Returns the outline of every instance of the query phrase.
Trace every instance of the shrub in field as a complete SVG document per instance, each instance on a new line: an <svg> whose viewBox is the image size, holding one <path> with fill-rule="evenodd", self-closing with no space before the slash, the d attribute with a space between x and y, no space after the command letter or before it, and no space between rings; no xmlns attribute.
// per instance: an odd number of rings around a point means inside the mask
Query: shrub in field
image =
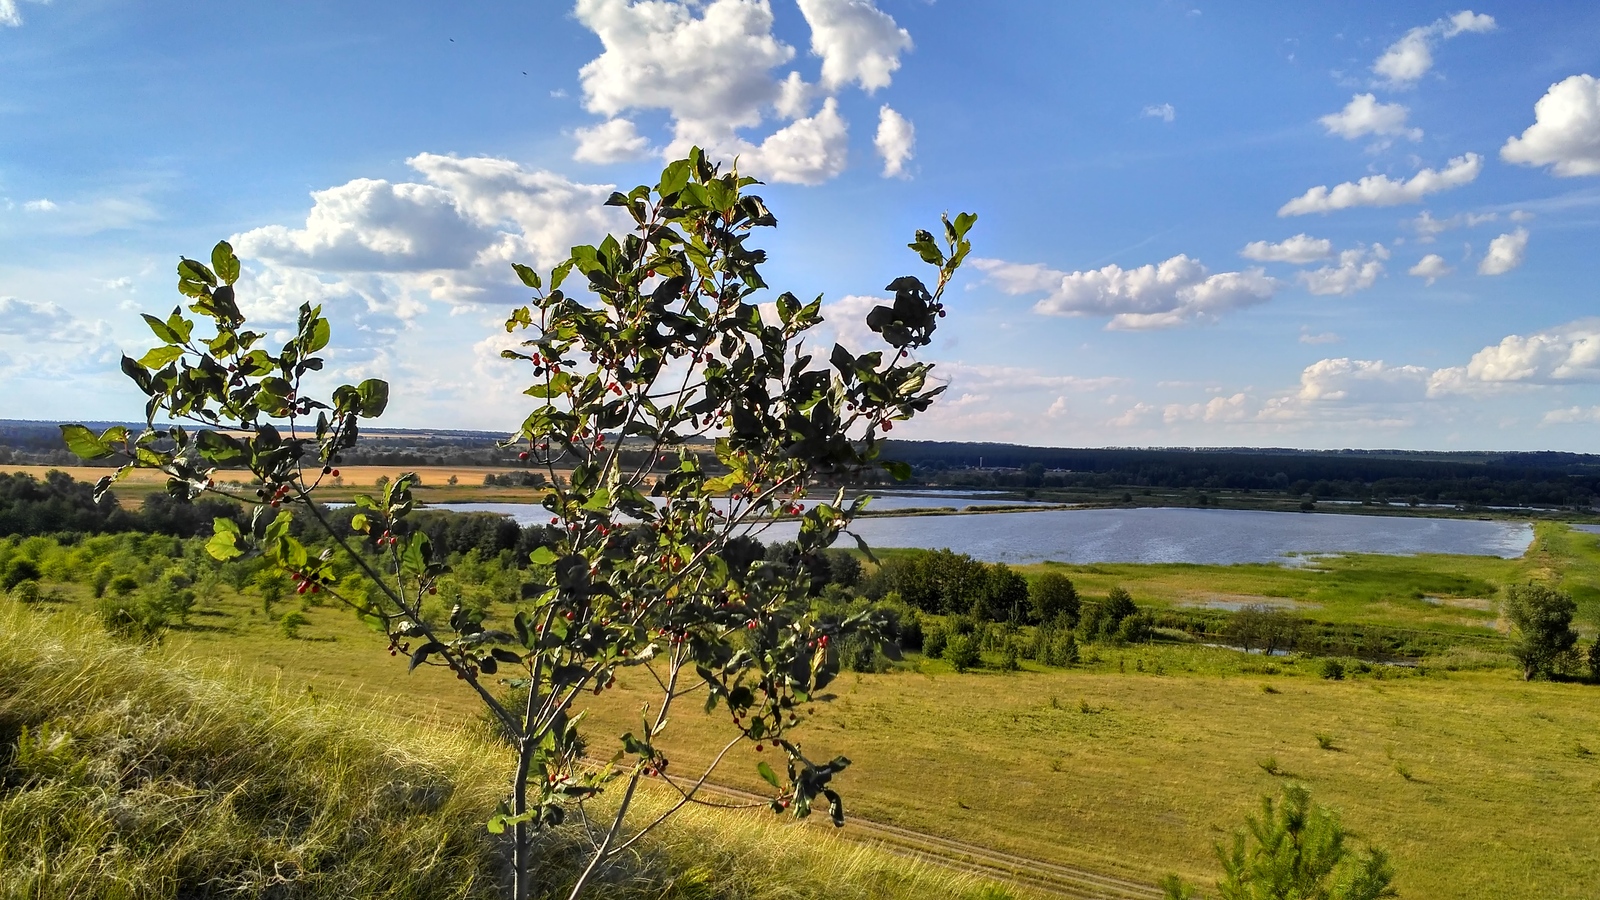
<svg viewBox="0 0 1600 900"><path fill-rule="evenodd" d="M1398 895L1391 884L1395 873L1385 852L1372 847L1357 855L1347 847L1348 835L1337 816L1327 808L1312 806L1309 791L1299 784L1285 786L1281 803L1275 804L1271 797L1263 798L1261 815L1247 817L1245 829L1235 832L1230 845L1217 844L1215 852L1224 872L1216 887L1221 900L1380 900ZM1190 900L1199 894L1175 875L1169 875L1161 884L1167 900Z"/></svg>
<svg viewBox="0 0 1600 900"><path fill-rule="evenodd" d="M1569 594L1541 585L1512 585L1507 591L1504 610L1513 627L1513 654L1522 665L1526 680L1556 675L1562 661L1576 646L1578 635L1570 626L1577 607Z"/></svg>
<svg viewBox="0 0 1600 900"><path fill-rule="evenodd" d="M981 665L980 642L976 635L971 633L957 633L949 636L943 651L943 656L957 671L962 673Z"/></svg>
<svg viewBox="0 0 1600 900"><path fill-rule="evenodd" d="M1590 681L1600 682L1600 635L1597 635L1589 647L1585 657L1585 661Z"/></svg>
<svg viewBox="0 0 1600 900"><path fill-rule="evenodd" d="M320 394L314 384L332 335L319 306L303 305L289 341L272 352L244 317L234 291L241 263L224 241L206 263L182 259L178 287L210 334L182 313L144 319L161 344L121 367L148 398L144 431L62 426L68 448L90 460L122 455L128 463L99 483L101 493L136 466L163 470L169 494L184 501L219 492L252 507L247 523L219 516L207 548L219 560L260 553L302 593L330 594L387 635L390 654L448 670L490 710L517 750L510 794L488 827L511 834L515 898L530 892L531 831L565 822L568 811L604 790L614 798L569 895L577 898L606 861L616 859L695 795L721 759L742 741L779 748L784 766L757 765L775 810L803 817L822 804L842 824L843 805L831 782L849 760L814 761L787 737L801 708L839 672L839 641L858 633L896 654L881 617L868 611L844 617L816 614L810 604L815 563L852 522L863 501L845 503L843 490L807 508L799 501L818 484L885 472L903 480L911 467L879 459L885 433L928 407L942 390L912 353L929 344L943 310L941 296L969 251L970 214L944 219L942 242L919 230L910 246L936 273L933 288L908 275L886 286L894 300L870 310L866 324L887 348L859 354L836 344L824 357L801 342L820 321L820 303L780 293L763 316L765 252L747 245L755 230L777 224L761 198L745 192L755 181L722 171L697 150L667 166L658 182L607 199L634 222L628 234L577 248L548 274L513 266L534 300L510 313L505 329L526 339L501 354L527 375L533 405L508 445L548 475L549 542L532 549L516 615L492 622L461 605L430 615L449 566L424 529L412 527L414 473L382 480L377 495L358 495L348 529L334 526L314 495L339 475L340 454L355 445L362 423L386 409L390 387L375 378ZM629 667L645 670L661 689L635 728L601 753L615 762L595 770L580 759L580 699L604 692ZM708 712L725 707L732 736L704 773L677 775L658 746L676 702L687 694ZM752 531L787 516L800 522L793 554L740 564L728 551ZM623 831L638 785L649 774L675 786L682 799L625 837ZM260 484L252 493L231 490L212 478L222 466L247 466ZM527 691L520 706L505 705L494 681ZM346 594L346 578L357 571L372 589ZM717 471L706 471L702 446L711 446ZM564 289L572 275L585 290Z"/></svg>
<svg viewBox="0 0 1600 900"><path fill-rule="evenodd" d="M923 652L927 657L936 659L942 657L947 649L950 633L944 625L937 625L927 632L923 640Z"/></svg>
<svg viewBox="0 0 1600 900"><path fill-rule="evenodd" d="M1051 623L1060 619L1065 620L1068 628L1076 627L1079 616L1080 601L1072 581L1061 573L1047 572L1034 581L1029 588L1029 602L1033 620L1038 623Z"/></svg>
<svg viewBox="0 0 1600 900"><path fill-rule="evenodd" d="M26 558L18 557L6 564L0 576L0 589L9 592L18 584L24 581L38 581L42 576L38 565L32 560Z"/></svg>
<svg viewBox="0 0 1600 900"><path fill-rule="evenodd" d="M1330 680L1344 680L1346 673L1346 668L1340 660L1331 657L1322 659L1319 664L1319 673L1322 678Z"/></svg>
<svg viewBox="0 0 1600 900"><path fill-rule="evenodd" d="M286 613L279 621L279 628L284 637L293 640L299 638L299 629L309 623L309 619L300 611L296 610Z"/></svg>
<svg viewBox="0 0 1600 900"><path fill-rule="evenodd" d="M24 580L11 587L9 593L12 599L22 603L35 603L41 599L41 592L38 582L33 580Z"/></svg>

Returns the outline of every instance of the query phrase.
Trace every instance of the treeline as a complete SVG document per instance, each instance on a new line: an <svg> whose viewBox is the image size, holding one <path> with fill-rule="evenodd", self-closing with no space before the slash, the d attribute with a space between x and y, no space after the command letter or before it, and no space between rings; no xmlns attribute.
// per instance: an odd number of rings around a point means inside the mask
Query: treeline
<svg viewBox="0 0 1600 900"><path fill-rule="evenodd" d="M1351 451L1130 449L1064 449L949 442L890 442L883 455L913 464L918 480L947 485L998 488L1062 488L1262 491L1324 499L1370 500L1495 506L1589 506L1600 493L1600 456L1565 453L1436 454Z"/></svg>
<svg viewBox="0 0 1600 900"><path fill-rule="evenodd" d="M0 535L27 536L66 533L92 534L138 532L186 537L211 534L213 518L224 517L242 521L241 507L229 501L208 499L186 504L165 494L151 494L136 512L122 508L114 497L108 496L97 502L93 496L93 486L58 471L50 471L43 480L24 473L0 474Z"/></svg>

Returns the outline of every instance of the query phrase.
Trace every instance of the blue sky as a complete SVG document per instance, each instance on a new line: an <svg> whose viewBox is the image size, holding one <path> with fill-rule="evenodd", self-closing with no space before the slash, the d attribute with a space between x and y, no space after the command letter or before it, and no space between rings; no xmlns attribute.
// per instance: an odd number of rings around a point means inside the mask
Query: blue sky
<svg viewBox="0 0 1600 900"><path fill-rule="evenodd" d="M520 298L508 261L547 266L616 224L597 204L612 187L652 181L665 156L698 142L762 178L781 227L766 237L773 286L827 298L827 340L866 341L859 320L891 278L918 268L904 241L944 210L978 212L974 261L957 283L939 341L925 351L951 388L906 436L1078 446L1153 445L1595 450L1600 444L1600 6L1589 4L1022 2L894 0L594 0L517 4L283 3L252 5L0 0L0 418L128 417L142 406L114 363L149 346L136 312L171 310L174 262L230 237L246 258L246 310L281 327L302 300L324 303L335 323L336 376L390 378L395 394L385 425L511 429L527 408L499 355L504 310Z"/></svg>

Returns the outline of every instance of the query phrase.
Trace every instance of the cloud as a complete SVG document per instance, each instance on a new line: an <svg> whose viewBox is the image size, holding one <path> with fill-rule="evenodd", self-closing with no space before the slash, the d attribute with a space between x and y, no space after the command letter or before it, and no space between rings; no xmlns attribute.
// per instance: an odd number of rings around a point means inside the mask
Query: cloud
<svg viewBox="0 0 1600 900"><path fill-rule="evenodd" d="M1300 389L1293 399L1306 402L1342 401L1355 403L1420 401L1426 397L1429 369L1414 365L1392 366L1381 360L1363 360L1347 358L1331 358L1321 360L1306 367L1302 372Z"/></svg>
<svg viewBox="0 0 1600 900"><path fill-rule="evenodd" d="M1158 105L1151 105L1143 108L1141 116L1147 118L1158 118L1167 123L1174 122L1176 115L1175 107L1169 103L1163 103Z"/></svg>
<svg viewBox="0 0 1600 900"><path fill-rule="evenodd" d="M1060 316L1109 316L1108 330L1158 329L1214 320L1223 312L1268 301L1280 284L1259 268L1211 275L1199 261L1180 254L1159 264L1148 264L1128 271L1114 264L1096 270L1061 272L1036 264L1018 264L992 259L978 259L973 261L1000 290L1013 295L1048 292L1033 308L1038 314Z"/></svg>
<svg viewBox="0 0 1600 900"><path fill-rule="evenodd" d="M1430 211L1425 210L1408 223L1417 233L1419 243L1432 243L1438 234L1450 229L1461 227L1471 227L1498 220L1498 214L1493 212L1481 214L1465 213L1441 220L1433 218ZM1526 214L1515 212L1510 216L1516 221L1522 221L1518 217Z"/></svg>
<svg viewBox="0 0 1600 900"><path fill-rule="evenodd" d="M953 362L939 362L936 371L941 377L949 378L952 384L961 384L965 390L978 391L987 394L1004 394L1033 390L1088 392L1103 390L1125 382L1121 378L1109 376L1088 377L1045 373L1034 368Z"/></svg>
<svg viewBox="0 0 1600 900"><path fill-rule="evenodd" d="M1226 397L1217 396L1204 403L1186 404L1168 404L1162 411L1163 421L1169 424L1186 421L1202 421L1210 423L1240 422L1253 418L1256 412L1249 397L1243 392Z"/></svg>
<svg viewBox="0 0 1600 900"><path fill-rule="evenodd" d="M893 74L900 66L900 55L913 49L909 32L898 27L894 19L876 8L872 0L798 0L801 11L812 31L811 52L822 58L821 84L834 90L853 81L869 94L890 85Z"/></svg>
<svg viewBox="0 0 1600 900"><path fill-rule="evenodd" d="M1152 424L1156 416L1161 412L1156 406L1141 401L1136 403L1119 416L1105 422L1109 427L1126 428L1138 427Z"/></svg>
<svg viewBox="0 0 1600 900"><path fill-rule="evenodd" d="M812 185L819 184L838 175L846 168L848 160L848 125L839 113L837 99L830 97L815 116L798 119L771 135L757 147L739 140L723 146L724 153L737 147L741 171L751 171L764 174L769 180Z"/></svg>
<svg viewBox="0 0 1600 900"><path fill-rule="evenodd" d="M24 22L19 5L20 0L0 0L0 26L13 27L20 27ZM31 0L37 3L47 3L51 0Z"/></svg>
<svg viewBox="0 0 1600 900"><path fill-rule="evenodd" d="M1281 262L1295 264L1305 264L1330 257L1332 250L1332 242L1327 239L1313 238L1302 232L1278 243L1270 243L1266 241L1257 241L1247 244L1239 254L1245 258L1263 262Z"/></svg>
<svg viewBox="0 0 1600 900"><path fill-rule="evenodd" d="M1439 254L1428 254L1408 270L1408 274L1426 279L1426 284L1430 286L1439 278L1452 273L1453 270Z"/></svg>
<svg viewBox="0 0 1600 900"><path fill-rule="evenodd" d="M1304 330L1299 337L1299 342L1303 344L1314 345L1337 343L1342 339L1337 333L1331 332L1324 332L1316 334L1312 334Z"/></svg>
<svg viewBox="0 0 1600 900"><path fill-rule="evenodd" d="M1590 318L1579 320L1527 336L1511 335L1477 352L1465 366L1441 369L1434 373L1430 387L1433 394L1470 393L1489 387L1532 384L1587 383L1600 382L1600 319Z"/></svg>
<svg viewBox="0 0 1600 900"><path fill-rule="evenodd" d="M1567 177L1600 174L1600 80L1587 74L1578 74L1552 85L1534 106L1535 122L1518 137L1509 138L1500 151L1502 159L1508 162L1534 166L1550 166L1555 175Z"/></svg>
<svg viewBox="0 0 1600 900"><path fill-rule="evenodd" d="M875 139L875 145L879 154L884 160L883 177L910 177L905 167L913 156L915 144L915 128L909 120L885 104L880 109L879 125Z"/></svg>
<svg viewBox="0 0 1600 900"><path fill-rule="evenodd" d="M423 180L397 183L364 178L312 193L313 204L302 227L265 226L231 238L242 258L257 260L264 298L283 295L290 309L299 304L291 295L308 292L310 301L326 292L340 303L411 318L431 299L459 307L479 304L487 291L508 289L514 282L509 263L515 260L544 268L564 259L572 245L592 241L621 221L616 212L600 206L613 186L576 183L549 171L525 169L513 161L490 157L462 158L423 153L407 161Z"/></svg>
<svg viewBox="0 0 1600 900"><path fill-rule="evenodd" d="M1443 170L1423 169L1408 180L1396 181L1385 175L1371 175L1354 182L1341 183L1330 189L1324 185L1312 188L1303 195L1288 202L1277 212L1280 217L1320 213L1360 206L1388 206L1419 202L1426 195L1463 186L1475 180L1482 168L1482 157L1474 152L1451 159Z"/></svg>
<svg viewBox="0 0 1600 900"><path fill-rule="evenodd" d="M1585 408L1574 406L1569 408L1552 410L1548 412L1542 417L1541 425L1564 424L1580 424L1600 423L1600 406Z"/></svg>
<svg viewBox="0 0 1600 900"><path fill-rule="evenodd" d="M772 13L765 0L713 0L705 5L674 2L633 3L627 0L578 0L574 13L579 22L599 36L604 50L578 71L586 109L612 118L630 109L663 108L675 118L720 130L759 125L763 109L778 100L779 86L767 73L793 59L795 50L772 35Z"/></svg>
<svg viewBox="0 0 1600 900"><path fill-rule="evenodd" d="M1045 412L1046 418L1060 418L1070 414L1070 408L1064 395L1057 396Z"/></svg>
<svg viewBox="0 0 1600 900"><path fill-rule="evenodd" d="M1519 228L1512 232L1500 235L1492 240L1487 251L1478 268L1479 275L1502 275L1522 265L1529 236L1527 229Z"/></svg>
<svg viewBox="0 0 1600 900"><path fill-rule="evenodd" d="M579 70L586 108L611 120L580 134L579 159L591 161L647 152L648 143L615 119L631 109L666 109L671 119L672 138L659 151L672 158L697 145L724 162L737 158L741 172L773 181L815 185L839 175L848 163L848 128L833 93L851 83L870 93L888 86L912 40L869 0L802 0L801 10L812 30L812 51L822 58L821 80L813 86L794 70L779 78L772 71L793 61L796 50L773 35L773 15L768 0L578 0L574 16L600 38L604 51ZM739 131L761 126L770 114L791 123L764 138L748 138ZM825 95L820 113L805 117L817 96Z"/></svg>
<svg viewBox="0 0 1600 900"><path fill-rule="evenodd" d="M46 198L43 198L34 200L23 202L23 208L28 211L33 212L50 212L59 209L59 205Z"/></svg>
<svg viewBox="0 0 1600 900"><path fill-rule="evenodd" d="M1439 39L1451 39L1463 33L1484 33L1496 29L1495 20L1489 15L1463 10L1428 25L1413 28L1388 48L1374 63L1372 71L1381 77L1392 87L1402 88L1411 86L1431 69L1433 64L1432 49Z"/></svg>
<svg viewBox="0 0 1600 900"><path fill-rule="evenodd" d="M1382 261L1389 259L1390 253L1382 244L1375 244L1370 248L1360 248L1341 251L1337 265L1323 267L1313 271L1303 271L1297 274L1309 292L1315 295L1346 295L1372 287L1384 270Z"/></svg>
<svg viewBox="0 0 1600 900"><path fill-rule="evenodd" d="M54 303L35 303L8 296L0 296L0 335L33 339L70 340L78 321L73 315Z"/></svg>
<svg viewBox="0 0 1600 900"><path fill-rule="evenodd" d="M648 140L638 133L633 122L625 118L614 118L593 127L577 129L578 146L574 153L574 159L581 162L607 164L638 160L646 157L652 153Z"/></svg>
<svg viewBox="0 0 1600 900"><path fill-rule="evenodd" d="M1319 120L1330 134L1353 140L1371 134L1387 136L1403 136L1412 141L1420 141L1424 132L1419 128L1406 128L1408 108L1398 103L1385 104L1377 102L1372 93L1354 95L1350 101L1340 112L1322 116Z"/></svg>

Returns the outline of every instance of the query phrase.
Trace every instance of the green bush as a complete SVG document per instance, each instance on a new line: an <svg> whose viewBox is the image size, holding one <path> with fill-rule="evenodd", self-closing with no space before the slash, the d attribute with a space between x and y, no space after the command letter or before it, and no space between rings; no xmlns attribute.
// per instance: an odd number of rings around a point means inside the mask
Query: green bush
<svg viewBox="0 0 1600 900"><path fill-rule="evenodd" d="M923 639L923 652L927 657L935 659L941 658L946 650L950 635L945 626L939 625L928 631Z"/></svg>
<svg viewBox="0 0 1600 900"><path fill-rule="evenodd" d="M944 658L959 672L965 672L980 665L981 659L979 641L977 637L970 633L964 634L958 633L949 636L944 651Z"/></svg>
<svg viewBox="0 0 1600 900"><path fill-rule="evenodd" d="M1332 680L1344 680L1346 673L1346 668L1340 660L1333 658L1323 658L1319 664L1319 673L1322 678Z"/></svg>
<svg viewBox="0 0 1600 900"><path fill-rule="evenodd" d="M38 581L41 577L41 573L37 564L30 559L19 557L11 560L0 573L0 590L8 592L23 581Z"/></svg>
<svg viewBox="0 0 1600 900"><path fill-rule="evenodd" d="M35 603L41 599L41 593L38 582L33 580L24 580L11 587L9 593L12 599L24 603Z"/></svg>
<svg viewBox="0 0 1600 900"><path fill-rule="evenodd" d="M300 611L291 611L280 619L279 626L284 637L293 640L299 637L299 629L309 623L309 619Z"/></svg>

